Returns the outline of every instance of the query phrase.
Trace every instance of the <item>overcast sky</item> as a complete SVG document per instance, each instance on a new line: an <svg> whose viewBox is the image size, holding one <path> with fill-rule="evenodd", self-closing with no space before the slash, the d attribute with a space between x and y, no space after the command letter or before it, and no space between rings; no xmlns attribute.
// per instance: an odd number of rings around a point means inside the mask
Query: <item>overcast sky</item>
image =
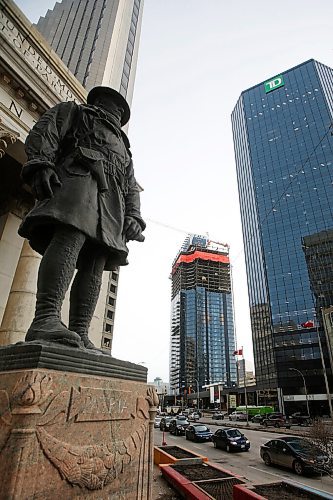
<svg viewBox="0 0 333 500"><path fill-rule="evenodd" d="M145 244L130 243L130 266L121 271L115 326L113 355L121 359L144 363L148 368L149 381L158 376L168 381L170 302L171 293L169 276L172 262L187 232L209 234L211 239L229 243L233 272L236 331L239 346L244 345L245 358L252 359L252 347L246 278L230 115L242 91L311 58L333 67L333 0L283 0L269 2L265 0L145 0L139 57L129 133L131 141L137 179L144 188L142 195L142 212L148 223ZM55 4L54 0L17 0L17 4L33 23Z"/></svg>

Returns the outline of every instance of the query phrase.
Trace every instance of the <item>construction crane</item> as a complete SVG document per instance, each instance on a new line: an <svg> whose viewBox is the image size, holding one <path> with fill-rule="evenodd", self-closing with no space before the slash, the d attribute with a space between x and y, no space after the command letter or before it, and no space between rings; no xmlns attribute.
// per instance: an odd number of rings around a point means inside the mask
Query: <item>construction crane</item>
<svg viewBox="0 0 333 500"><path fill-rule="evenodd" d="M155 224L166 228L175 231L188 235L194 235L197 234L190 231L187 231L183 229L173 226L148 218L147 221L151 222ZM207 236L208 244L212 243L223 246L229 248L230 248L229 244L209 239L209 234L207 231L205 234L206 238Z"/></svg>

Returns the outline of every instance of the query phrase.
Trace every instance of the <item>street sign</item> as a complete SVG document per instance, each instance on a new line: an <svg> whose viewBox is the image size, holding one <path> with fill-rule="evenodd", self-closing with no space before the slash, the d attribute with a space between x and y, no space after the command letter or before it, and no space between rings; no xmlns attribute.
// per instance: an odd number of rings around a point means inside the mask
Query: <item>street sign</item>
<svg viewBox="0 0 333 500"><path fill-rule="evenodd" d="M229 395L229 408L236 408L237 404L236 397L236 395Z"/></svg>

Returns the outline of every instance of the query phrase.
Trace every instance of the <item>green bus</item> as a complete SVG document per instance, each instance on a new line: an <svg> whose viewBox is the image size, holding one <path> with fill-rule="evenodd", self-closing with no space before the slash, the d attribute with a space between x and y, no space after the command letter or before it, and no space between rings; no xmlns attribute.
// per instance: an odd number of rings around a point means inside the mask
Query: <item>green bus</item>
<svg viewBox="0 0 333 500"><path fill-rule="evenodd" d="M256 415L265 415L274 412L274 408L270 406L256 406L248 405L247 408L244 404L243 406L240 406L236 407L236 411L240 411L247 412L250 418Z"/></svg>

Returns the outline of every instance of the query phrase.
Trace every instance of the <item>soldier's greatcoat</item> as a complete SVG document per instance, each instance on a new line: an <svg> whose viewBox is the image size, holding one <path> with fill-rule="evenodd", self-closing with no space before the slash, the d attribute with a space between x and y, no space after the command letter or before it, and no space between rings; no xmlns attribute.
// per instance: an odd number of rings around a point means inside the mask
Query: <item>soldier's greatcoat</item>
<svg viewBox="0 0 333 500"><path fill-rule="evenodd" d="M124 216L133 216L144 230L145 224L140 213L140 204L139 193L134 175L128 139L110 113L94 105L79 105L73 102L59 103L43 115L30 132L26 142L26 150L28 161L24 166L22 172L23 180L29 184L36 170L50 166L58 175L63 185L54 187L54 194L52 198L37 202L35 206L27 215L20 226L19 234L28 239L33 249L43 255L52 237L55 225L61 223L75 227L87 235L86 251L90 245L103 245L110 254L105 269L110 270L116 265L126 265L128 251L123 233Z"/></svg>

